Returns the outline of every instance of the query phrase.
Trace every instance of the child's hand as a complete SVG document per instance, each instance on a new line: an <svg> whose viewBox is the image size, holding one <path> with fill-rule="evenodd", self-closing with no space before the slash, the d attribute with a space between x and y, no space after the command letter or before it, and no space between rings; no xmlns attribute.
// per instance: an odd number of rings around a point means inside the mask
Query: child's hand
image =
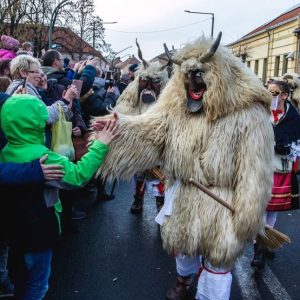
<svg viewBox="0 0 300 300"><path fill-rule="evenodd" d="M108 121L110 120L112 121L116 121L117 124L119 124L119 117L118 113L115 112L112 114L101 117L94 121L92 125L92 129L96 131L102 131Z"/></svg>
<svg viewBox="0 0 300 300"><path fill-rule="evenodd" d="M95 134L96 141L97 140L107 145L117 137L118 133L117 132L119 126L117 121L108 120L105 125L103 129L101 131L97 131Z"/></svg>

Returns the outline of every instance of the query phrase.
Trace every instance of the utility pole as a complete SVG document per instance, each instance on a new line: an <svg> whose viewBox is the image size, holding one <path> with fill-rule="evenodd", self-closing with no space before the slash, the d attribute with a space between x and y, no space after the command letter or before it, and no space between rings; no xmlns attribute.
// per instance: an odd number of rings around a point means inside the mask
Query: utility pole
<svg viewBox="0 0 300 300"><path fill-rule="evenodd" d="M93 21L93 47L95 50L95 30L96 30L95 26L95 24L96 26L95 21Z"/></svg>

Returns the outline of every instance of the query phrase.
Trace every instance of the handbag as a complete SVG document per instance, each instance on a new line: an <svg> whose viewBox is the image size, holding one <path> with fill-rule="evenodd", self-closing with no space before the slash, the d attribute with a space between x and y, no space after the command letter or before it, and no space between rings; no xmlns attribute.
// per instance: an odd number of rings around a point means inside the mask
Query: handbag
<svg viewBox="0 0 300 300"><path fill-rule="evenodd" d="M70 122L66 120L62 106L58 104L59 115L59 119L52 126L52 131L51 150L62 155L67 157L72 162L75 158L75 153L73 144L72 139L72 122Z"/></svg>
<svg viewBox="0 0 300 300"><path fill-rule="evenodd" d="M74 137L72 138L75 154L75 162L79 161L83 155L84 155L88 152L89 142L89 133L85 133L85 134L79 137Z"/></svg>

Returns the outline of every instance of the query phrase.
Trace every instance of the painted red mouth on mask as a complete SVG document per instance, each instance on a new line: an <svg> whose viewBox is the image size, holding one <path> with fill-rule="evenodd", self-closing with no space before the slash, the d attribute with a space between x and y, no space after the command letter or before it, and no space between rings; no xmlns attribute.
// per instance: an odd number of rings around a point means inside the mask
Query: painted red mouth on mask
<svg viewBox="0 0 300 300"><path fill-rule="evenodd" d="M202 98L204 93L205 93L206 89L202 89L198 92L196 92L189 90L189 94L193 100L197 101L201 99Z"/></svg>

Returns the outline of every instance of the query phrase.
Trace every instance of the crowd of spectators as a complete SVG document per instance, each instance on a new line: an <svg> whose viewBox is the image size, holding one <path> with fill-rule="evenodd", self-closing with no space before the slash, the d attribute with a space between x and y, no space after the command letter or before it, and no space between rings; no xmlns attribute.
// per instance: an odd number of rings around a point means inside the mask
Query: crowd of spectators
<svg viewBox="0 0 300 300"><path fill-rule="evenodd" d="M2 34L0 49L0 108L5 107L8 99L13 99L21 107L23 103L17 101L21 94L29 102L33 99L43 102L47 115L44 133L45 139L43 147L51 148L52 134L52 126L59 120L60 110L62 108L66 119L72 123L72 139L80 138L84 139L91 125L91 117L106 115L116 104L118 98L130 82L130 74L113 74L111 70L102 66L99 58L90 56L79 61L73 61L67 56L54 49L49 49L40 57L34 57L32 44L26 41L21 44L16 38ZM32 253L23 248L23 256L16 252L16 246L11 247L10 237L4 229L3 221L5 217L0 215L0 297L16 295L16 299L41 299L46 292L49 274L44 274L41 268L30 265L29 260L37 259L36 255L29 257L25 256ZM59 235L62 239L65 234L74 234L80 232L80 220L87 217L86 204L82 206L82 198L91 199L96 202L106 200L110 200L115 197L107 192L105 186L105 180L96 182L91 173L88 179L84 184L73 181L73 185L77 186L76 190L60 186L58 190L60 209L55 204L55 211L59 217L61 226L61 231ZM19 163L7 162L0 163L1 186L3 190L16 186L21 186L20 191L27 184L32 187L52 179L60 179L67 171L67 164L62 171L60 164L47 165L44 160L49 160L48 154L30 162L19 161ZM6 129L0 127L0 155L4 158L7 146L10 142ZM104 140L108 142L114 137L116 124L111 124L99 138L100 142ZM26 122L19 121L19 131L23 127L25 136L35 129L29 126L40 126L32 120L26 128ZM41 243L34 246L38 251L43 250L44 241L38 239L33 243ZM51 261L51 255L43 253L39 259ZM73 160L75 167L70 167L80 174L82 166L78 165ZM32 203L27 203L33 212L40 209ZM12 115L18 116L18 110L12 109ZM37 296L24 296L30 291ZM36 105L33 101L31 110L34 110ZM8 267L8 261L11 256L10 263L12 270ZM49 269L44 266L44 272L49 273ZM19 245L19 241L15 241L13 245ZM40 289L36 288L35 284L41 285ZM23 260L21 265L19 260L21 256ZM23 117L28 118L29 113ZM36 261L37 265L43 263ZM39 115L33 118L43 117Z"/></svg>

